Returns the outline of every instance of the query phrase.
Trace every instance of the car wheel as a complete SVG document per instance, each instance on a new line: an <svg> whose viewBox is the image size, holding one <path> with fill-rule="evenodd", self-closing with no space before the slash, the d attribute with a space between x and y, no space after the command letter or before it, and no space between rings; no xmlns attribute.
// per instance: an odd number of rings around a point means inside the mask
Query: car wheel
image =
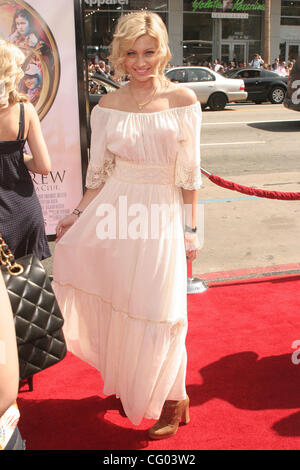
<svg viewBox="0 0 300 470"><path fill-rule="evenodd" d="M208 106L209 106L211 110L216 111L223 110L225 107L227 103L227 99L225 95L222 93L216 93L212 95L211 95L208 101Z"/></svg>
<svg viewBox="0 0 300 470"><path fill-rule="evenodd" d="M278 86L275 87L271 89L270 98L271 103L275 104L279 104L283 103L285 96L286 91L282 87Z"/></svg>

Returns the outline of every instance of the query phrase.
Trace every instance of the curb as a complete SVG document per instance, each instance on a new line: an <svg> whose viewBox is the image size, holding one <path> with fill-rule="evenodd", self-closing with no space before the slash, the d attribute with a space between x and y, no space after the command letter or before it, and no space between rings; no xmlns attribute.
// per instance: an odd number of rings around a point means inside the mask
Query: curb
<svg viewBox="0 0 300 470"><path fill-rule="evenodd" d="M229 281L235 281L251 279L263 279L282 276L291 276L296 274L300 274L300 263L291 263L293 264L274 265L263 267L251 268L238 270L224 271L215 272L211 273L197 274L193 274L194 277L198 277L202 280L208 285L220 282Z"/></svg>

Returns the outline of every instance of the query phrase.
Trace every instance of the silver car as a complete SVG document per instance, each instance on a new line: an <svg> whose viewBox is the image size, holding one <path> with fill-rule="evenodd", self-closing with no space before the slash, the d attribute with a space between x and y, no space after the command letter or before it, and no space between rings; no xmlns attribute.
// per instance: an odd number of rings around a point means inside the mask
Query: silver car
<svg viewBox="0 0 300 470"><path fill-rule="evenodd" d="M194 90L203 109L209 106L211 110L223 110L228 102L245 101L248 95L245 91L245 85L243 79L233 79L227 78L216 72L206 67L175 67L166 71L166 76L173 82L185 86Z"/></svg>

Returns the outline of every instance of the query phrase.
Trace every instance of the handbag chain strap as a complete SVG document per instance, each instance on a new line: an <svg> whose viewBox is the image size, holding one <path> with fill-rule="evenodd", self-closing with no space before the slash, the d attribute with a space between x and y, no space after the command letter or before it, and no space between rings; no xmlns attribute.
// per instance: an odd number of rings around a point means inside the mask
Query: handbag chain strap
<svg viewBox="0 0 300 470"><path fill-rule="evenodd" d="M12 253L2 237L2 235L0 232L0 265L5 266L6 266L8 271L11 275L16 276L23 273L24 269L23 266L17 263Z"/></svg>

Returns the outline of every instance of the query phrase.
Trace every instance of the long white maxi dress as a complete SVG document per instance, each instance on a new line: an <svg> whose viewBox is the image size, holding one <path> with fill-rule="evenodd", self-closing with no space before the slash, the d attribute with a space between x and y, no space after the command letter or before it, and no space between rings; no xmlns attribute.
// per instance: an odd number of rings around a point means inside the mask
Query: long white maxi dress
<svg viewBox="0 0 300 470"><path fill-rule="evenodd" d="M64 330L69 351L100 371L104 383L103 394L120 397L125 413L134 425L138 425L144 417L158 420L165 400L181 400L185 398L187 311L187 276L182 214L183 202L181 189L197 189L201 186L200 151L201 106L197 103L152 113L133 113L95 106L91 115L91 150L86 182L87 188L97 188L105 180L104 187L57 244L54 253L53 286L65 320Z"/></svg>

